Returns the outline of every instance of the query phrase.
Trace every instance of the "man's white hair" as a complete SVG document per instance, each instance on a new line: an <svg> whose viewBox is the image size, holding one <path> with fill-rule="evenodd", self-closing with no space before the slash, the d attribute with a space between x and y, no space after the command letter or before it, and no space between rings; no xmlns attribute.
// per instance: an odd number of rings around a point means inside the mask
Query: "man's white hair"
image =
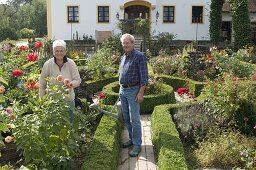
<svg viewBox="0 0 256 170"><path fill-rule="evenodd" d="M133 35L126 33L127 34L123 34L120 39L120 40L123 44L124 39L129 38L130 41L134 44L135 43L135 39Z"/></svg>
<svg viewBox="0 0 256 170"><path fill-rule="evenodd" d="M58 46L64 47L66 50L66 42L63 40L55 40L53 43L53 49Z"/></svg>

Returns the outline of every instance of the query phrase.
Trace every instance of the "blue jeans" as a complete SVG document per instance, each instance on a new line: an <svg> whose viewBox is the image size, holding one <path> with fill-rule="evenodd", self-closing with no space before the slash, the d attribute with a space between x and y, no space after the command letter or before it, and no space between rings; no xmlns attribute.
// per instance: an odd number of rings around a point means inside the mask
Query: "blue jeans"
<svg viewBox="0 0 256 170"><path fill-rule="evenodd" d="M140 88L139 86L133 86L135 87L126 88L120 87L120 91L119 91L122 108L122 112L125 125L129 133L129 137L135 147L141 147L142 139L141 140L142 133L140 115L140 104L135 101L135 100Z"/></svg>

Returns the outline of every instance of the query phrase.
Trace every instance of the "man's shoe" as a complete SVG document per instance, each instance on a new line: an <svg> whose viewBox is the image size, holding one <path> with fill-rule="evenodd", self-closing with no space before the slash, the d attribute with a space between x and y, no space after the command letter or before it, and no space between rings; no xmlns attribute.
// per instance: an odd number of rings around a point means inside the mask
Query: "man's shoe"
<svg viewBox="0 0 256 170"><path fill-rule="evenodd" d="M130 140L122 144L123 149L124 148L127 148L133 145L132 141Z"/></svg>
<svg viewBox="0 0 256 170"><path fill-rule="evenodd" d="M137 157L141 151L141 147L134 147L129 153L130 156L133 157Z"/></svg>

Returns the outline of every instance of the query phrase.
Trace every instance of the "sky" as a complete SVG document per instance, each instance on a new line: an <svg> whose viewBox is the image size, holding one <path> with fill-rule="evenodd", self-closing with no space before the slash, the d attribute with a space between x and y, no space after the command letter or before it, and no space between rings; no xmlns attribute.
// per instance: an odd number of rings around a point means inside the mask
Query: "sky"
<svg viewBox="0 0 256 170"><path fill-rule="evenodd" d="M0 0L0 5L2 3L6 3L7 0Z"/></svg>

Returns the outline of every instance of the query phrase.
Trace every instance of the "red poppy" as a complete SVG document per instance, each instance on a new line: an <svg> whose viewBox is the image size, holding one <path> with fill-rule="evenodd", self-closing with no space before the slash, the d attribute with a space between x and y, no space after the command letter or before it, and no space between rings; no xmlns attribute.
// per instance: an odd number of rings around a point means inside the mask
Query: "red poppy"
<svg viewBox="0 0 256 170"><path fill-rule="evenodd" d="M36 61L38 59L38 55L35 53L28 53L27 56L26 61Z"/></svg>
<svg viewBox="0 0 256 170"><path fill-rule="evenodd" d="M42 47L43 45L44 44L40 41L35 44L35 48L38 49Z"/></svg>
<svg viewBox="0 0 256 170"><path fill-rule="evenodd" d="M21 69L17 68L12 70L12 74L14 77L18 77L22 75L23 73L23 71Z"/></svg>

